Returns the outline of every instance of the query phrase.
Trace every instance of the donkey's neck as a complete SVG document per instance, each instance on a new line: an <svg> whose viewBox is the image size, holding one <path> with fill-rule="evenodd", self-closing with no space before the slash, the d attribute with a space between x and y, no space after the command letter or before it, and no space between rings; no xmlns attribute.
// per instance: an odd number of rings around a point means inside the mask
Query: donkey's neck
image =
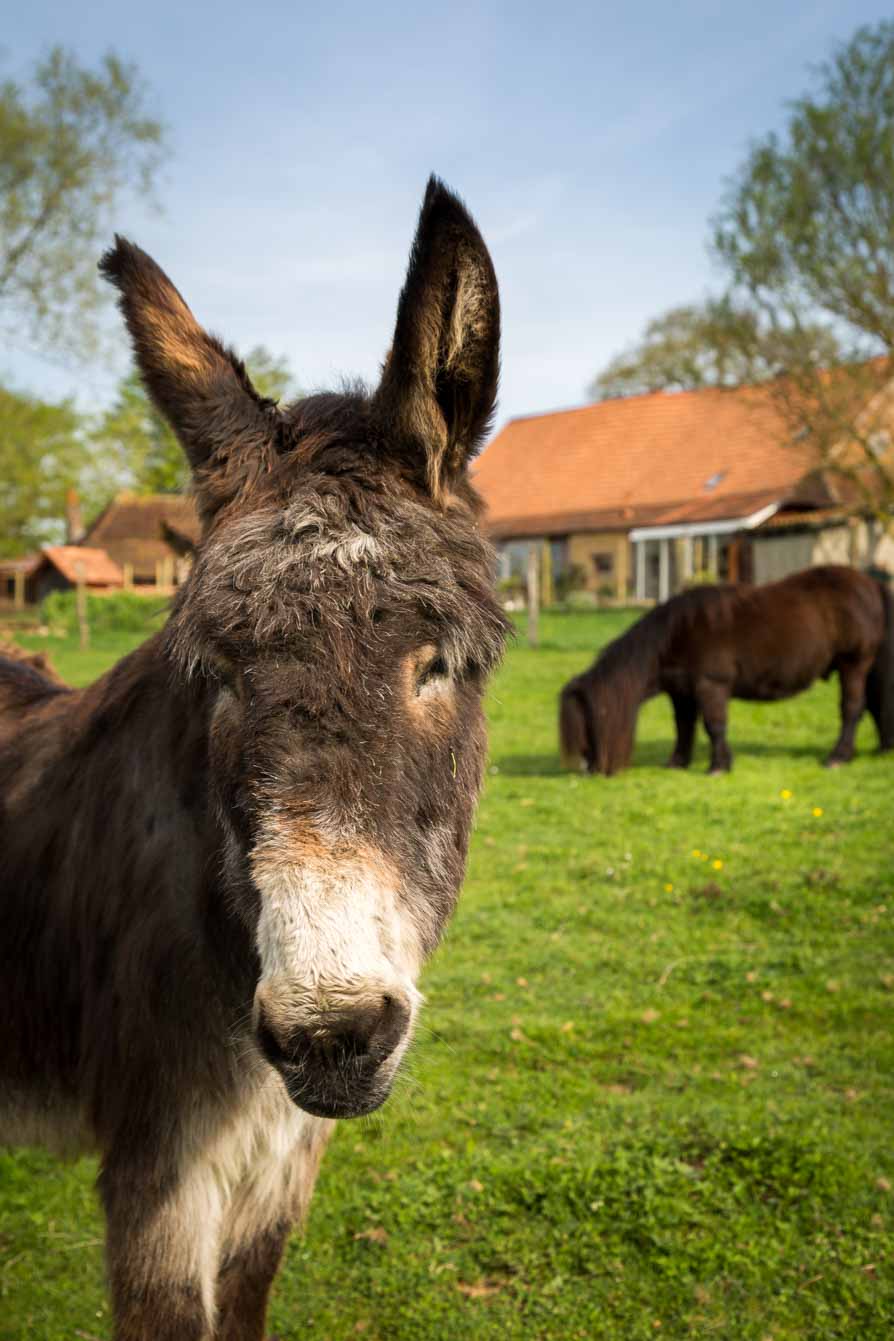
<svg viewBox="0 0 894 1341"><path fill-rule="evenodd" d="M54 696L24 717L19 738L22 767L6 786L11 813L6 822L8 850L24 884L41 883L34 896L53 899L54 912L101 920L107 927L133 915L172 914L185 918L196 910L195 898L222 841L208 794L207 734L210 705L206 690L177 680L163 654L159 634L120 662L87 690Z"/></svg>
<svg viewBox="0 0 894 1341"><path fill-rule="evenodd" d="M208 791L208 727L211 705L207 690L177 682L155 637L84 691L49 695L23 713L11 740L0 751L0 981L8 986L9 1027L0 1034L0 1071L18 1091L47 1104L60 1093L90 1112L95 1129L110 1134L134 1120L133 1096L122 1092L120 1048L125 1047L131 1076L152 1075L165 1103L171 1087L189 1088L199 1076L221 1095L235 1084L233 1040L250 1014L257 959L249 934L220 888L222 835ZM108 1095L122 1095L120 1107L107 1108Z"/></svg>

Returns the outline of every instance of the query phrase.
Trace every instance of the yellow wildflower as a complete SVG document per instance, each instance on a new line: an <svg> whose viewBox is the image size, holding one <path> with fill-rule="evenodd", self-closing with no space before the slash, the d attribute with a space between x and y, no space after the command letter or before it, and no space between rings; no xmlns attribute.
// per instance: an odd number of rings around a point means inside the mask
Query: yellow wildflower
<svg viewBox="0 0 894 1341"><path fill-rule="evenodd" d="M792 795L791 790L785 788L780 791L780 795L781 799L786 800L791 799Z"/></svg>
<svg viewBox="0 0 894 1341"><path fill-rule="evenodd" d="M692 849L692 856L695 858L699 858L702 856L701 851L697 849Z"/></svg>
<svg viewBox="0 0 894 1341"><path fill-rule="evenodd" d="M719 859L715 859L712 863L713 869L720 871L723 867L723 861Z"/></svg>
<svg viewBox="0 0 894 1341"><path fill-rule="evenodd" d="M673 888L674 888L672 883L665 883L664 887L665 893L669 893L673 892Z"/></svg>
<svg viewBox="0 0 894 1341"><path fill-rule="evenodd" d="M814 817L821 817L824 813L822 807L813 807L812 813Z"/></svg>

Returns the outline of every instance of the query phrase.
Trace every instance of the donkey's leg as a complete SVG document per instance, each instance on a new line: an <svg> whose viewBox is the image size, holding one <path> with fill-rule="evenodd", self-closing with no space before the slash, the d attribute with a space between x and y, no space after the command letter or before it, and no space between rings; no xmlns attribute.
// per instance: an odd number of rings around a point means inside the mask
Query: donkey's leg
<svg viewBox="0 0 894 1341"><path fill-rule="evenodd" d="M708 773L713 774L729 771L732 765L732 755L727 740L727 713L729 694L727 688L715 681L701 680L698 687L698 705L712 746Z"/></svg>
<svg viewBox="0 0 894 1341"><path fill-rule="evenodd" d="M854 755L856 730L866 704L866 679L872 662L863 660L839 666L841 728L838 740L826 760L826 765L832 767L851 761Z"/></svg>
<svg viewBox="0 0 894 1341"><path fill-rule="evenodd" d="M225 1215L221 1263L217 1280L218 1319L213 1341L263 1341L269 1294L290 1229L304 1220L312 1195L320 1163L334 1124L299 1113L290 1105L280 1142L274 1131L267 1157L260 1159L237 1190ZM297 1141L288 1137L297 1131Z"/></svg>
<svg viewBox="0 0 894 1341"><path fill-rule="evenodd" d="M263 1341L269 1293L278 1268L291 1225L280 1223L256 1234L253 1238L233 1249L225 1258L218 1275L218 1320L215 1341Z"/></svg>
<svg viewBox="0 0 894 1341"><path fill-rule="evenodd" d="M100 1190L107 1218L107 1259L114 1320L114 1341L209 1341L213 1335L215 1278L220 1229L220 1200L215 1186L202 1187L194 1177L181 1178L175 1171L147 1176L145 1170L107 1164L100 1177Z"/></svg>
<svg viewBox="0 0 894 1341"><path fill-rule="evenodd" d="M666 766L672 768L688 768L692 759L697 719L697 703L694 697L674 695L672 701L676 730L676 744Z"/></svg>

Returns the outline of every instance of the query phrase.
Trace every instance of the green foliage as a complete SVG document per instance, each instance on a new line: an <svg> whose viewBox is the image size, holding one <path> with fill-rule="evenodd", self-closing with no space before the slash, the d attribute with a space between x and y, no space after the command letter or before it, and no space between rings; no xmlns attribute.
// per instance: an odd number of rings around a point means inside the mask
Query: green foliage
<svg viewBox="0 0 894 1341"><path fill-rule="evenodd" d="M554 583L556 599L560 602L564 602L573 593L582 591L586 586L586 573L583 565L574 563L567 565L555 579Z"/></svg>
<svg viewBox="0 0 894 1341"><path fill-rule="evenodd" d="M658 390L767 383L778 414L783 442L809 440L829 478L848 482L842 497L889 527L894 519L894 477L889 398L876 394L890 383L894 342L894 21L861 28L817 73L814 90L793 102L785 131L759 139L731 182L712 229L714 252L727 273L727 292L721 299L673 309L652 321L635 347L612 360L595 378L589 390L596 399Z"/></svg>
<svg viewBox="0 0 894 1341"><path fill-rule="evenodd" d="M101 298L96 262L116 205L123 194L149 192L163 153L162 127L145 112L146 96L135 67L109 52L94 71L80 66L72 53L56 46L36 68L27 86L9 80L0 86L0 320L10 333L43 342L63 342L82 355L95 331L94 314Z"/></svg>
<svg viewBox="0 0 894 1341"><path fill-rule="evenodd" d="M861 29L818 71L818 90L794 101L785 134L767 136L755 145L731 186L714 231L717 249L734 279L781 318L797 318L805 312L819 311L889 352L894 340L894 24L889 21Z"/></svg>
<svg viewBox="0 0 894 1341"><path fill-rule="evenodd" d="M128 488L140 493L178 493L185 489L189 481L189 469L183 452L173 431L150 399L137 371L133 370L120 384L115 401L97 423L90 434L95 459L101 471L108 498L119 488ZM260 394L276 401L295 392L295 384L286 360L274 356L263 346L255 346L245 360L250 377Z"/></svg>
<svg viewBox="0 0 894 1341"><path fill-rule="evenodd" d="M54 404L0 387L0 555L16 555L35 549L41 544L62 541L66 489L79 477L85 462L85 447L79 432L78 415L69 401Z"/></svg>
<svg viewBox="0 0 894 1341"><path fill-rule="evenodd" d="M286 358L274 356L263 344L252 347L244 361L253 385L260 395L277 402L298 396L299 392L297 384Z"/></svg>
<svg viewBox="0 0 894 1341"><path fill-rule="evenodd" d="M777 328L762 319L758 311L726 298L675 308L649 322L638 344L610 361L591 383L589 393L596 400L663 390L685 390L706 387L731 387L768 381L800 357L804 335L810 340L811 358L825 367L839 358L838 342L832 332L813 323L806 333Z"/></svg>
<svg viewBox="0 0 894 1341"><path fill-rule="evenodd" d="M831 772L818 764L835 733L837 686L823 682L801 697L774 705L733 704L731 734L737 762L730 777L707 778L704 740L691 773L667 772L673 720L665 699L643 707L633 768L611 780L564 775L555 754L557 689L637 616L613 611L541 616L541 650L516 642L489 696L492 753L463 895L449 934L422 981L429 1004L403 1078L381 1117L340 1125L322 1171L305 1238L294 1236L274 1292L270 1331L288 1341L306 1337L376 1341L643 1341L647 1338L801 1341L887 1341L894 1308L891 1125L894 1114L894 911L891 904L891 757L876 756L870 723L860 726L858 760ZM93 1160L66 1167L35 1151L0 1156L0 1340L67 1341L76 1332L108 1338L99 1216L91 1191ZM35 640L70 678L99 669L67 640ZM106 662L126 649L128 639L108 633Z"/></svg>
<svg viewBox="0 0 894 1341"><path fill-rule="evenodd" d="M141 595L131 591L121 591L102 595L87 594L87 617L91 633L135 633L145 637L160 626L168 606L167 598ZM61 629L72 635L78 628L75 591L50 593L41 604L41 618L52 629Z"/></svg>
<svg viewBox="0 0 894 1341"><path fill-rule="evenodd" d="M792 343L788 382L780 386L780 404L792 429L800 423L810 434L826 466L858 487L864 507L872 507L879 519L889 524L894 513L894 470L887 403L880 403L875 393L890 381L894 343L894 22L861 28L818 72L816 91L794 101L785 133L769 135L755 145L733 181L714 227L714 246L734 286L761 314L763 320ZM812 332L818 325L843 345L834 378L823 375ZM886 451L878 452L881 432L887 433Z"/></svg>
<svg viewBox="0 0 894 1341"><path fill-rule="evenodd" d="M184 490L189 480L189 469L184 455L172 430L150 400L137 371L133 371L121 381L115 401L102 417L91 436L95 451L106 468L110 497L119 487L147 493L175 493Z"/></svg>

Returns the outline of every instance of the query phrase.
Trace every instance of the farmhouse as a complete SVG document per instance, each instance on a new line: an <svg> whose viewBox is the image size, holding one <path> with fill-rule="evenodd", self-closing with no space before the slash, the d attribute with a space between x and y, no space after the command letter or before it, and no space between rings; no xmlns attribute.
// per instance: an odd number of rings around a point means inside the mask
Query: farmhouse
<svg viewBox="0 0 894 1341"><path fill-rule="evenodd" d="M170 587L183 580L189 565L185 552L199 538L200 526L192 497L182 495L139 495L126 491L118 494L90 525L84 537L83 544L103 548L122 570L126 585Z"/></svg>
<svg viewBox="0 0 894 1341"><path fill-rule="evenodd" d="M486 504L488 530L498 549L502 578L522 573L531 542L548 542L553 579L574 570L587 590L614 599L663 599L699 577L764 583L817 562L883 563L894 570L894 545L886 538L879 547L872 522L852 516L840 482L823 473L808 440L787 442L780 415L767 393L752 388L651 393L510 421L485 449L474 468L474 481Z"/></svg>

